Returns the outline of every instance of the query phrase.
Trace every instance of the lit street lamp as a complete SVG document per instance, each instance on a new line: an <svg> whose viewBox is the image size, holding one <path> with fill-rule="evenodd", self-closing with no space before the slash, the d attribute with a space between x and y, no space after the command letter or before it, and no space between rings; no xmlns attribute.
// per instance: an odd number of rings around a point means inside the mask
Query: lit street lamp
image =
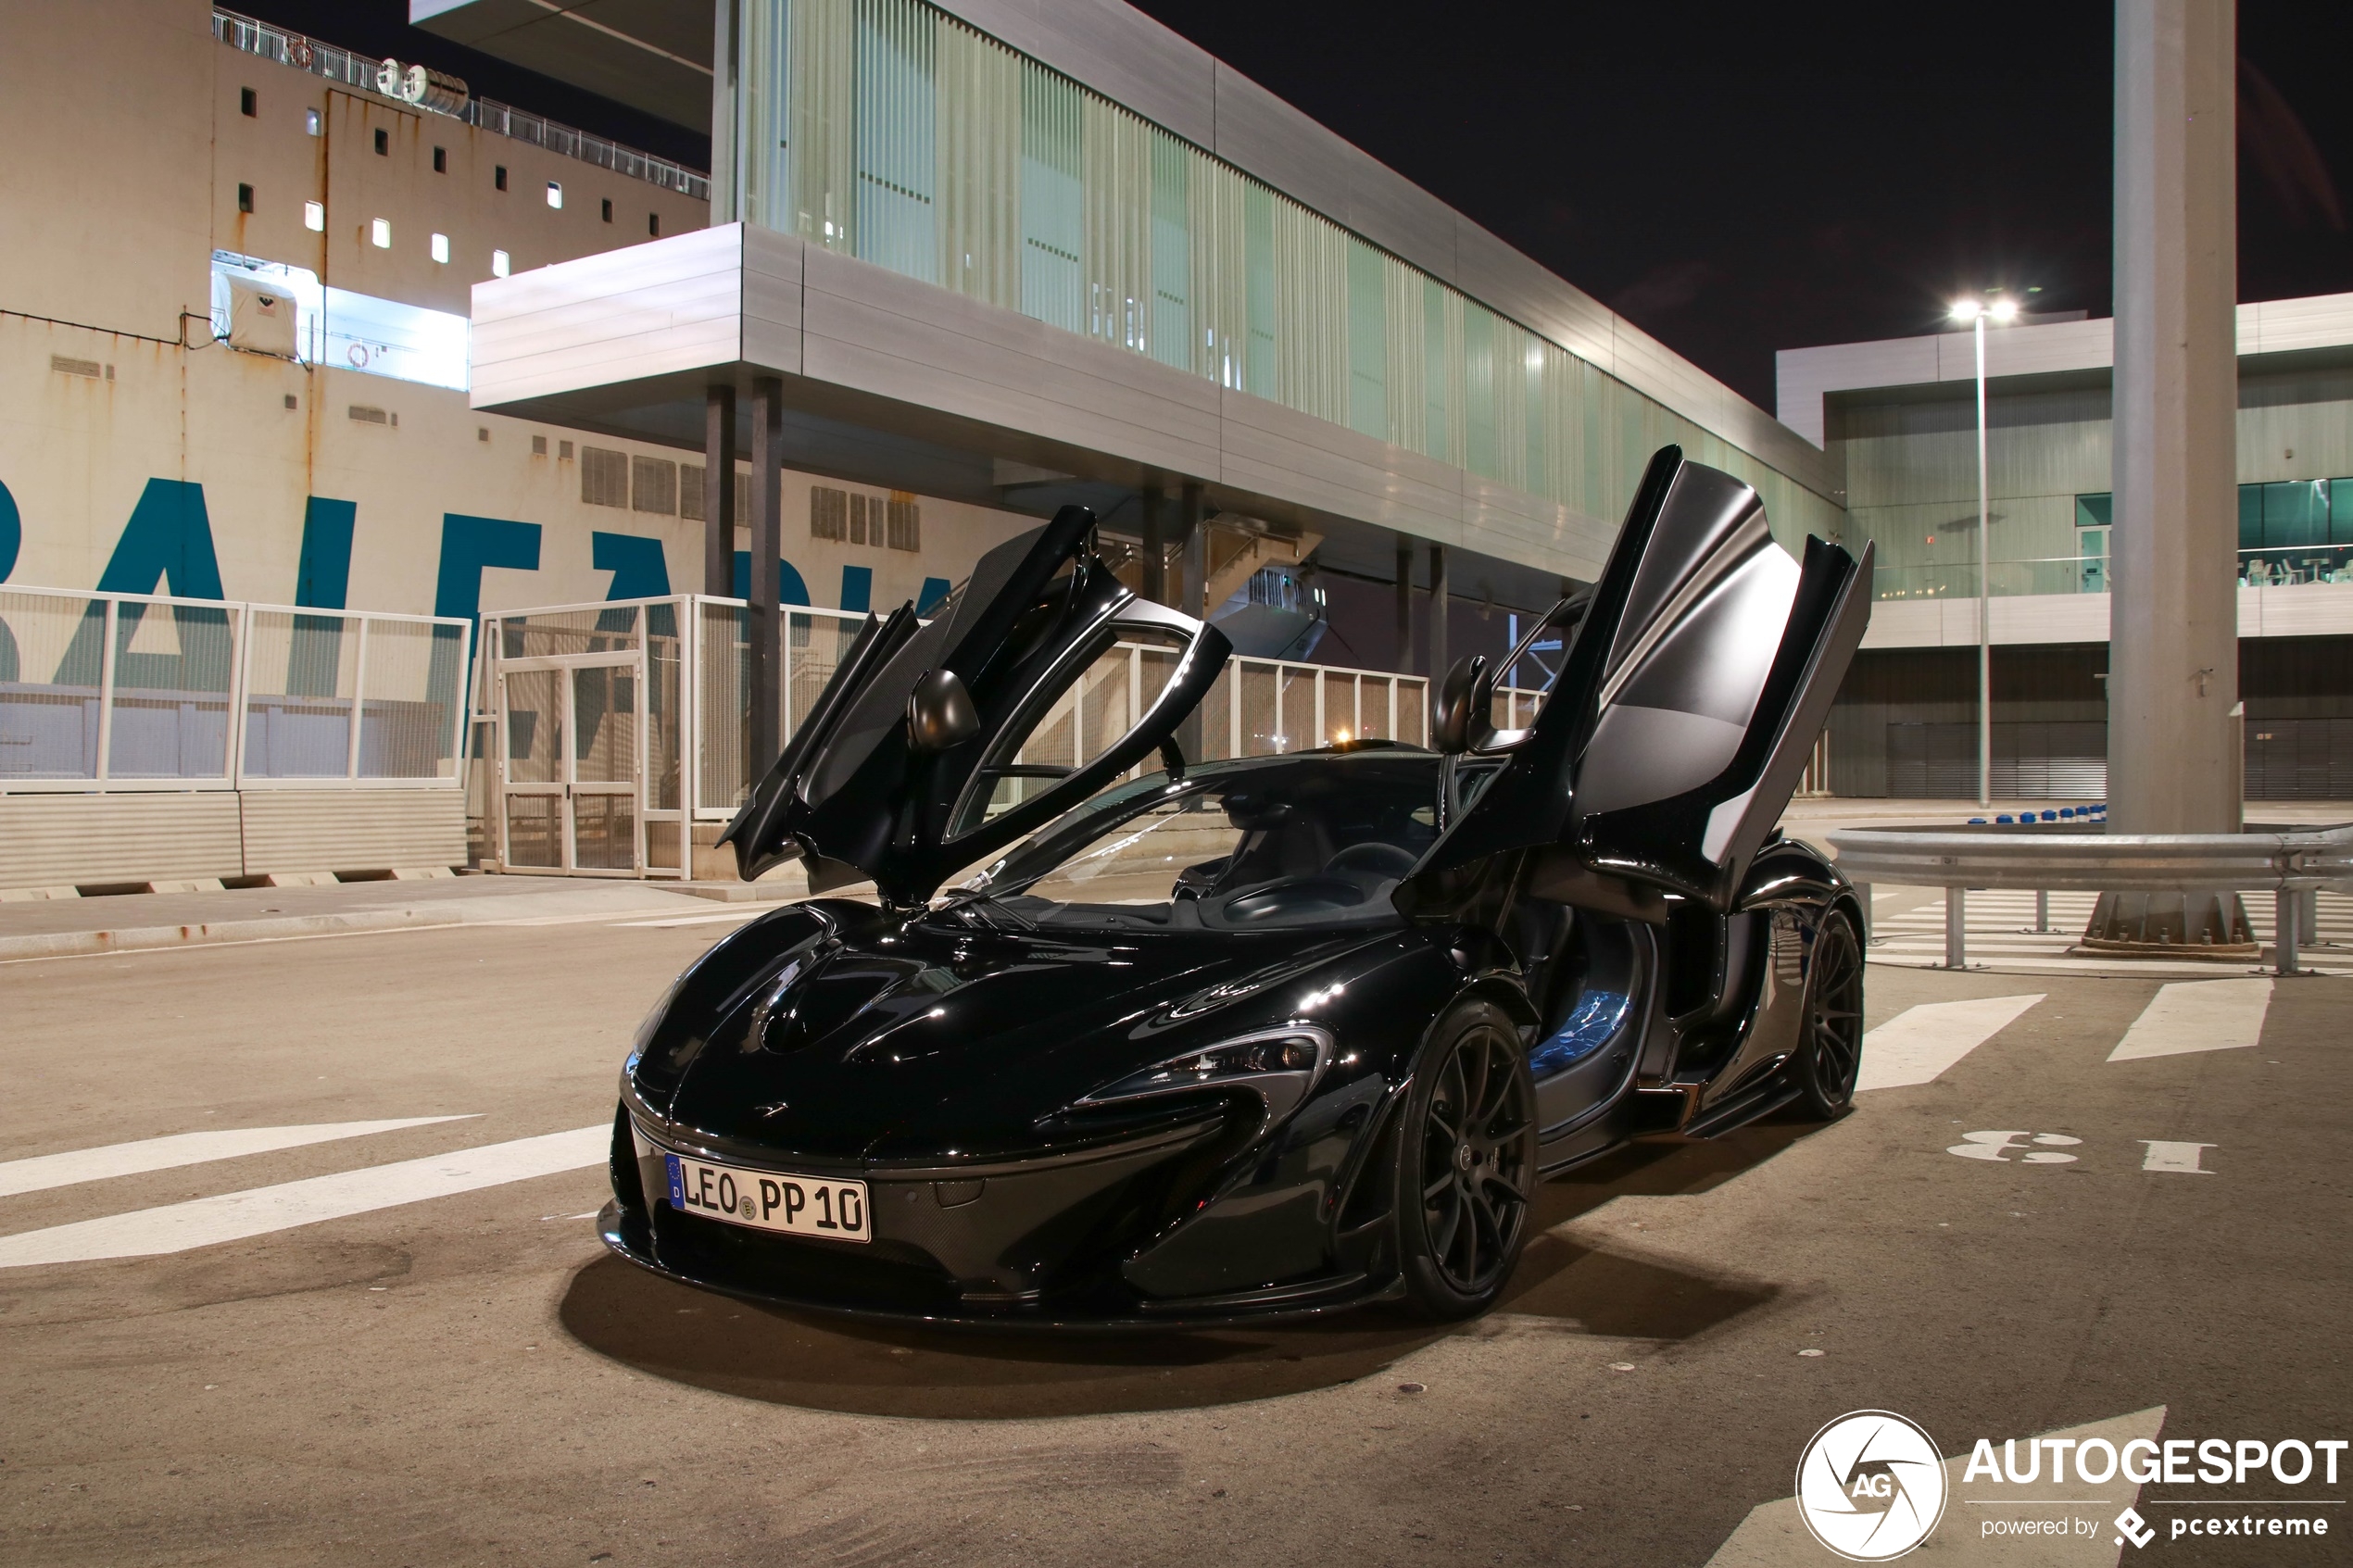
<svg viewBox="0 0 2353 1568"><path fill-rule="evenodd" d="M1988 318L2006 325L2016 318L2019 307L2014 300L1998 296L1991 301L1963 300L1954 304L1950 315L1957 320L1974 324L1977 423L1977 467L1979 507L1978 552L1978 612L1979 805L1991 805L1990 558L1985 328Z"/></svg>

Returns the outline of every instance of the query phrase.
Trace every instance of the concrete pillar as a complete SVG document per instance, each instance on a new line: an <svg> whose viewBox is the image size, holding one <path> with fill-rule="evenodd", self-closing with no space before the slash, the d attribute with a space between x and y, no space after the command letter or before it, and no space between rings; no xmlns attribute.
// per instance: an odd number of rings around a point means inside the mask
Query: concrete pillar
<svg viewBox="0 0 2353 1568"><path fill-rule="evenodd" d="M1158 604L1167 604L1165 549L1163 521L1164 495L1159 484L1149 484L1142 490L1140 497L1141 567L1139 594L1143 598Z"/></svg>
<svg viewBox="0 0 2353 1568"><path fill-rule="evenodd" d="M705 537L703 593L724 597L733 596L733 556L736 523L734 478L736 456L736 398L733 385L708 388L704 486Z"/></svg>
<svg viewBox="0 0 2353 1568"><path fill-rule="evenodd" d="M1178 594L1176 608L1189 617L1204 617L1207 574L1207 530L1204 524L1202 487L1196 483L1187 482L1181 488L1176 524L1181 551ZM1211 755L1205 745L1202 712L1199 706L1180 723L1176 736L1177 746L1187 759L1199 759ZM1228 703L1239 700L1239 682L1229 678L1227 698Z"/></svg>
<svg viewBox="0 0 2353 1568"><path fill-rule="evenodd" d="M1395 538L1395 571L1396 668L1402 673L1414 673L1416 670L1414 648L1412 602L1415 576L1413 544L1408 536L1401 533Z"/></svg>
<svg viewBox="0 0 2353 1568"><path fill-rule="evenodd" d="M752 385L752 443L750 470L749 663L751 709L748 724L750 778L756 781L773 765L782 748L783 627L780 599L782 446L782 383L775 378L760 378Z"/></svg>
<svg viewBox="0 0 2353 1568"><path fill-rule="evenodd" d="M1441 544L1429 546L1430 603L1428 623L1428 672L1435 697L1436 686L1449 670L1447 551Z"/></svg>
<svg viewBox="0 0 2353 1568"><path fill-rule="evenodd" d="M2108 820L2114 833L2228 833L2241 826L2231 712L2237 700L2236 625L2234 0L2119 0L2116 35L2114 447Z"/></svg>
<svg viewBox="0 0 2353 1568"><path fill-rule="evenodd" d="M2119 0L2115 16L2113 525L2110 533L2111 627L2108 691L2108 831L2127 834L2234 833L2241 826L2236 662L2234 0ZM2255 951L2239 897L2223 894L2103 895L2084 935L2094 947L2187 946Z"/></svg>

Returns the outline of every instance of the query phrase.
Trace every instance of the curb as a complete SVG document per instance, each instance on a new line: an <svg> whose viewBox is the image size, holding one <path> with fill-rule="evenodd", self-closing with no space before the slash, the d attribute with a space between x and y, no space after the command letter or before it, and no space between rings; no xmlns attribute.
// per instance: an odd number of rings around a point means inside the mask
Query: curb
<svg viewBox="0 0 2353 1568"><path fill-rule="evenodd" d="M465 923L460 913L403 909L178 925L39 934L0 938L0 961L94 955L353 933L443 927Z"/></svg>

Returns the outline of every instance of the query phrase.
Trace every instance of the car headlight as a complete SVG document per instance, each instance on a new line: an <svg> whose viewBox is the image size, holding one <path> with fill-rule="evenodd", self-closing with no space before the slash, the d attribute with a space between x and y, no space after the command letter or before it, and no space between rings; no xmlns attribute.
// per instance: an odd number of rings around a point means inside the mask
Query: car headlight
<svg viewBox="0 0 2353 1568"><path fill-rule="evenodd" d="M1126 1076L1081 1098L1079 1106L1089 1107L1137 1101L1204 1089L1244 1088L1255 1093L1265 1107L1265 1125L1273 1125L1305 1099L1330 1063L1335 1050L1332 1035L1318 1026L1291 1024L1200 1047Z"/></svg>

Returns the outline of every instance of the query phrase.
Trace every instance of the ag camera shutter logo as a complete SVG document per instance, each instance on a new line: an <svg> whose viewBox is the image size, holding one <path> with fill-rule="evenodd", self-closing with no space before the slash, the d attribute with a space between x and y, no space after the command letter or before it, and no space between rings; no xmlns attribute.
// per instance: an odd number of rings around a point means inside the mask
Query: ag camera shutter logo
<svg viewBox="0 0 2353 1568"><path fill-rule="evenodd" d="M1947 1502L1947 1484L1942 1456L1926 1432L1908 1419L1886 1411L1866 1410L1849 1413L1828 1424L1808 1442L1798 1465L1796 1493L1800 1514L1815 1538L1834 1554L1853 1562L1884 1562L1908 1553L1933 1531Z"/></svg>

